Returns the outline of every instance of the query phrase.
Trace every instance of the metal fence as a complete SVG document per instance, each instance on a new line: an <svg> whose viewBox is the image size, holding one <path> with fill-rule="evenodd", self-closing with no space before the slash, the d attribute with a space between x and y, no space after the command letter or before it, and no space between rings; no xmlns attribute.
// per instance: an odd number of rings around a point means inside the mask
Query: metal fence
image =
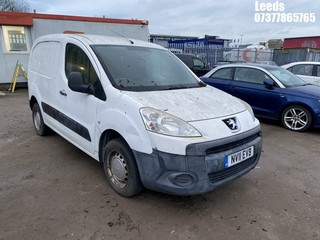
<svg viewBox="0 0 320 240"><path fill-rule="evenodd" d="M203 60L205 62L211 65L215 64L222 59L223 59L223 53L222 46L220 45L210 45L200 44L196 45L194 44L174 43L169 43L167 47L171 52L175 53L179 53L192 54Z"/></svg>
<svg viewBox="0 0 320 240"><path fill-rule="evenodd" d="M224 61L233 62L250 62L269 61L273 61L273 51L269 50L247 49L242 49L238 48L236 49L224 48L220 45L199 45L199 46L177 43L170 43L167 45L167 49L174 53L179 53L192 54L196 56L212 66Z"/></svg>
<svg viewBox="0 0 320 240"><path fill-rule="evenodd" d="M318 49L303 48L301 49L285 49L287 50L282 49L278 49L274 51L274 58L278 65L281 65L293 62L300 61L320 61L320 50Z"/></svg>

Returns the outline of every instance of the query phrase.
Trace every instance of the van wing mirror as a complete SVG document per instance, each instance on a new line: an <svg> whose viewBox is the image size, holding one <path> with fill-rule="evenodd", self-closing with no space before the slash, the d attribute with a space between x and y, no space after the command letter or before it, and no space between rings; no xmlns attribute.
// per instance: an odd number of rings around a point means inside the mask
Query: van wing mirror
<svg viewBox="0 0 320 240"><path fill-rule="evenodd" d="M86 84L84 81L84 79L82 73L78 72L71 72L68 77L68 85L70 89L76 92L78 92L90 94L94 95L94 89L92 85L90 84Z"/></svg>

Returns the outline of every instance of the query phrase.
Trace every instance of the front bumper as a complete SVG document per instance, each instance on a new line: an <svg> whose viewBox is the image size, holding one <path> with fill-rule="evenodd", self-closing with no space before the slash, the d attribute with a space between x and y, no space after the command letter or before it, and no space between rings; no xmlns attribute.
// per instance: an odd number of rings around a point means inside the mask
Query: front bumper
<svg viewBox="0 0 320 240"><path fill-rule="evenodd" d="M135 151L133 151L138 165L141 181L145 187L154 190L175 195L192 195L204 193L212 190L219 186L245 174L256 166L260 158L262 147L262 139L261 130L260 126L252 130L231 137L202 143L197 143L188 145L186 151L186 155L177 155L161 152L154 149L151 154L147 154ZM225 168L225 157L249 147L254 146L254 156L228 168Z"/></svg>

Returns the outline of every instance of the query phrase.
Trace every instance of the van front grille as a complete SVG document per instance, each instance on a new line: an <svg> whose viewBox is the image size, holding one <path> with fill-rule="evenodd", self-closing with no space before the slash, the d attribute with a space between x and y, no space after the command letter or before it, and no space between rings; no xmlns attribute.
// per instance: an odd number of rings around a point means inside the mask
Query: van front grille
<svg viewBox="0 0 320 240"><path fill-rule="evenodd" d="M215 183L233 176L244 170L248 168L254 164L256 159L257 159L256 156L253 156L253 157L233 166L230 167L219 171L210 173L208 174L210 183Z"/></svg>
<svg viewBox="0 0 320 240"><path fill-rule="evenodd" d="M207 155L222 152L227 151L231 149L233 149L239 146L243 145L252 141L259 137L261 137L261 133L257 133L253 135L252 135L237 141L228 143L223 145L218 146L206 149L206 153Z"/></svg>

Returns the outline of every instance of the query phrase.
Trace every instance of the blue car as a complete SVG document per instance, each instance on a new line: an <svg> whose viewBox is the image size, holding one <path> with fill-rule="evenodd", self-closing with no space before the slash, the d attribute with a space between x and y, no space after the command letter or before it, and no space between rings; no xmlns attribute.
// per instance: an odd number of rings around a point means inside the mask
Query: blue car
<svg viewBox="0 0 320 240"><path fill-rule="evenodd" d="M201 78L205 83L224 91L249 103L257 117L280 120L285 128L290 130L302 132L312 127L320 127L320 86L312 85L308 84L290 72L278 66L249 64L229 64L216 67Z"/></svg>

